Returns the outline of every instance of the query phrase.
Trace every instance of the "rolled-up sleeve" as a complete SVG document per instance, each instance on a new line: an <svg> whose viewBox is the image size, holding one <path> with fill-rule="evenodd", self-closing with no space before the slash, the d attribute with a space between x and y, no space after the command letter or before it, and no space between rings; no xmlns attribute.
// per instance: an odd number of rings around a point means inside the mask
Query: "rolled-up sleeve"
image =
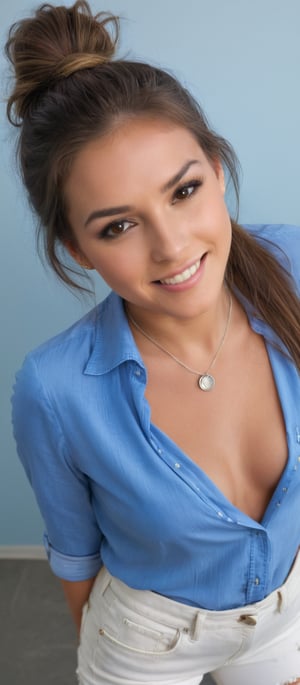
<svg viewBox="0 0 300 685"><path fill-rule="evenodd" d="M13 430L19 456L35 494L40 511L44 521L46 530L44 540L49 562L54 573L64 579L74 581L82 580L95 576L101 565L100 551L102 535L93 510L90 487L88 478L76 468L68 451L63 430L43 387L40 370L33 356L29 354L17 375L12 400L12 412Z"/></svg>

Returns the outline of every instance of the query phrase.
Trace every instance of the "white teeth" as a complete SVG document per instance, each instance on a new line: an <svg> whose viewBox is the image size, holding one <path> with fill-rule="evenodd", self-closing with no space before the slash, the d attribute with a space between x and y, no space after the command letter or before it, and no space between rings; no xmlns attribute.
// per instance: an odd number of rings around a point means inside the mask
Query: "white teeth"
<svg viewBox="0 0 300 685"><path fill-rule="evenodd" d="M159 280L163 284L171 285L181 283L187 280L196 273L200 265L200 260L198 260L194 265L173 277L164 279Z"/></svg>

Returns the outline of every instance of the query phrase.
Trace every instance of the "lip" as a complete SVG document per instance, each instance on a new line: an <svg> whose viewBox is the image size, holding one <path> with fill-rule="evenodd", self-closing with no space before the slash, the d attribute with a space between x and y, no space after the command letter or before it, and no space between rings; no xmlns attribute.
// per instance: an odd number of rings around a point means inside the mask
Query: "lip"
<svg viewBox="0 0 300 685"><path fill-rule="evenodd" d="M173 278L177 275L182 273L196 264L200 259L200 263L198 268L195 273L185 280L174 284L170 284L162 283L159 281L154 281L154 284L160 288L172 292L180 292L190 288L196 284L202 277L204 271L207 255L207 253L204 253L201 258L192 261L188 264L169 275L167 275L163 278Z"/></svg>
<svg viewBox="0 0 300 685"><path fill-rule="evenodd" d="M160 278L159 280L163 280L173 278L182 273L193 266L200 260L200 264L201 266L201 261L205 254L205 253L201 256L203 257L198 257L195 259L182 266L175 271L171 273L169 273ZM156 281L154 282L158 282L160 281Z"/></svg>

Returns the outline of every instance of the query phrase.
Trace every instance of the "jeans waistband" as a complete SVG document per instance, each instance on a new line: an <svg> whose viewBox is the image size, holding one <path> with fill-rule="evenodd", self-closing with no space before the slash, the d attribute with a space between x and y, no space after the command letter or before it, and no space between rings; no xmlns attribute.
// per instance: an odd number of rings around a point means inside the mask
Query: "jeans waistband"
<svg viewBox="0 0 300 685"><path fill-rule="evenodd" d="M112 576L106 568L102 567L99 573L92 592L103 594L109 586L115 596L127 607L133 606L143 614L155 619L164 616L165 620L176 621L179 628L191 630L195 623L200 624L205 621L206 628L232 624L238 621L250 626L256 624L258 620L266 617L275 611L284 612L286 606L292 602L295 595L299 591L300 573L300 552L297 556L285 583L262 600L256 603L222 611L215 611L194 607L176 601L151 591L131 588L118 579Z"/></svg>

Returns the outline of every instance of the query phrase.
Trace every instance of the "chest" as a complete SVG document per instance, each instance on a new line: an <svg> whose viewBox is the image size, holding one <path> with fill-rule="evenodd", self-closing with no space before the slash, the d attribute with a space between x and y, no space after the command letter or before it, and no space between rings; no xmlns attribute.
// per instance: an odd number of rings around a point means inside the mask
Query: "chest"
<svg viewBox="0 0 300 685"><path fill-rule="evenodd" d="M150 364L148 368L148 381L145 395L151 407L151 421L174 441L189 458L198 465L231 502L239 509L256 520L261 519L287 461L287 447L285 426L280 402L264 341L260 336L253 334L246 354L228 355L221 372L216 374L216 386L211 392L205 393L198 389L196 377L177 365L170 359L165 359L163 365Z"/></svg>

